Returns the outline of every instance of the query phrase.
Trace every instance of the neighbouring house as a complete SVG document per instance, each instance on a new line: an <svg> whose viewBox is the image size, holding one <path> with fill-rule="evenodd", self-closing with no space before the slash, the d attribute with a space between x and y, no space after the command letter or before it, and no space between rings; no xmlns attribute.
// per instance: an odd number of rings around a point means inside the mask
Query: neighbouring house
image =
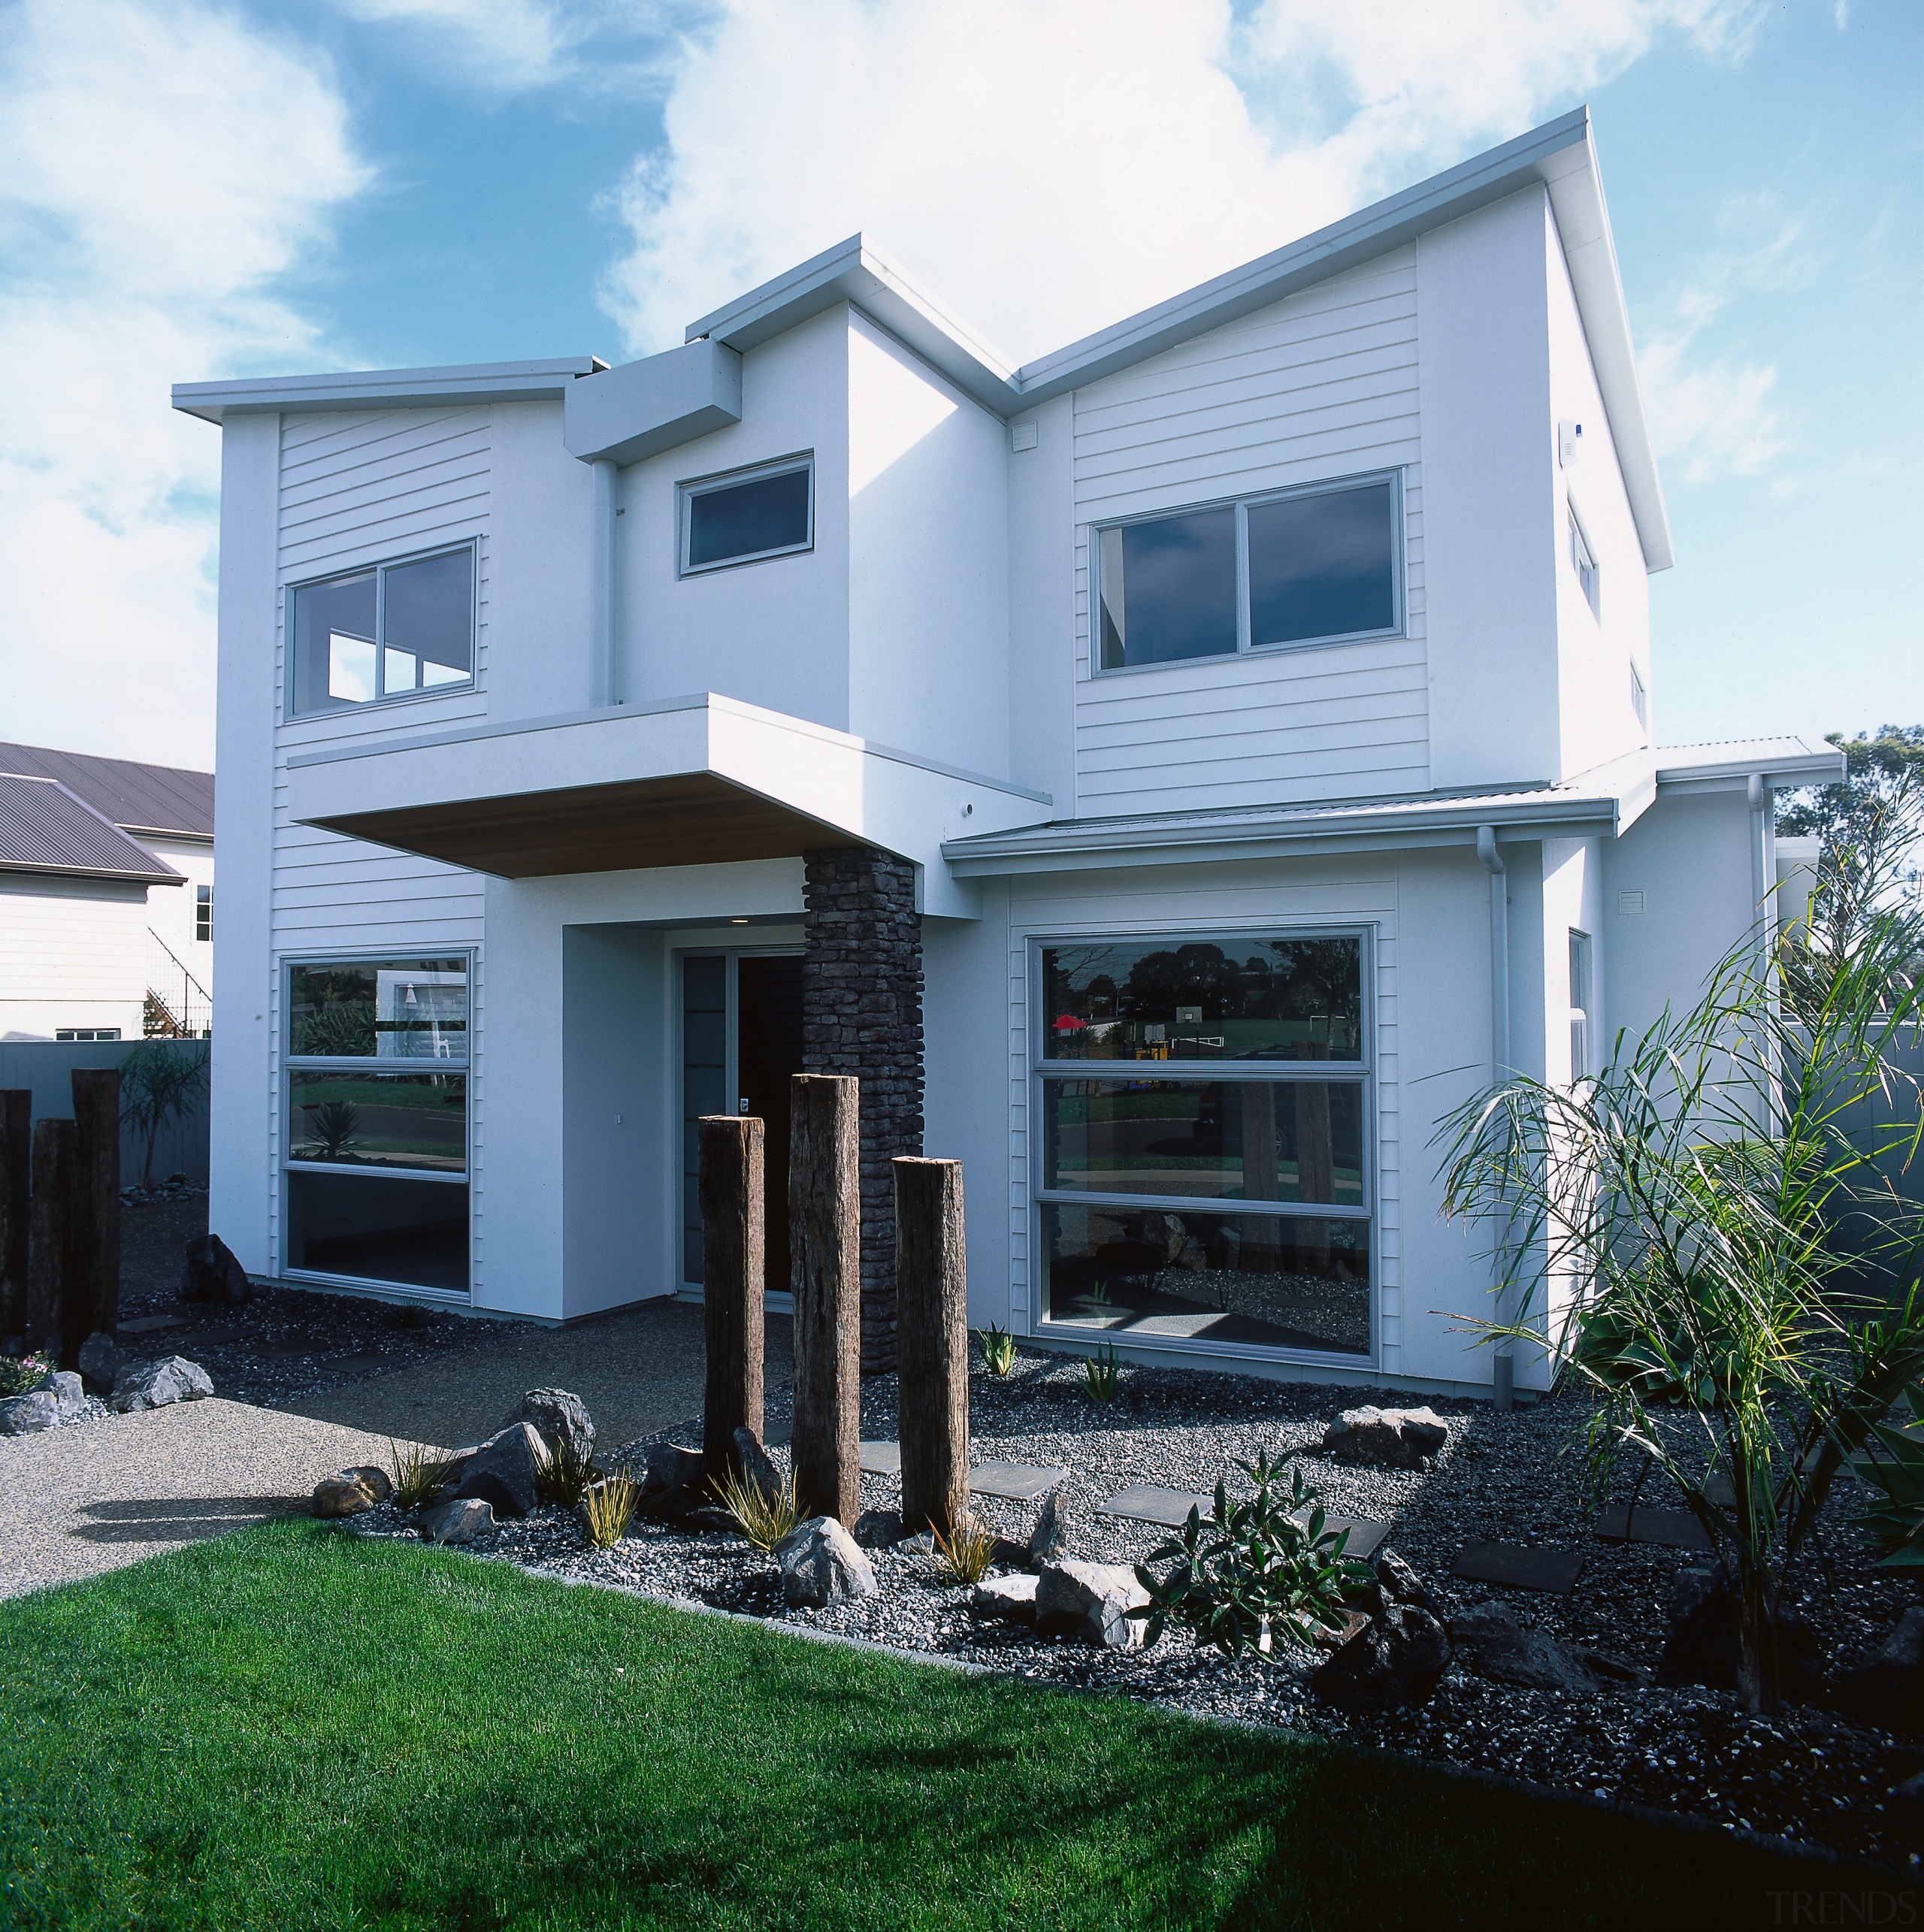
<svg viewBox="0 0 1924 1932"><path fill-rule="evenodd" d="M83 1041L207 1036L211 1028L214 848L213 774L13 743L0 743L0 1039Z"/></svg>
<svg viewBox="0 0 1924 1932"><path fill-rule="evenodd" d="M181 385L174 406L222 427L219 750L224 921L213 1069L213 1223L255 1273L561 1320L700 1285L693 1122L740 1108L768 1120L770 1290L785 1288L785 1081L797 1069L861 1077L865 1360L893 1349L890 1156L923 1150L965 1163L971 1319L1072 1347L1112 1340L1138 1357L1450 1390L1492 1383L1456 1317L1488 1310L1490 1268L1478 1239L1439 1220L1433 1123L1504 1066L1566 1081L1675 1000L1753 925L1774 876L1772 793L1835 776L1840 755L1792 738L1656 749L1647 579L1672 553L1587 113L1581 110L1087 339L1016 369L858 237L691 323L685 345L618 368L579 358Z"/></svg>

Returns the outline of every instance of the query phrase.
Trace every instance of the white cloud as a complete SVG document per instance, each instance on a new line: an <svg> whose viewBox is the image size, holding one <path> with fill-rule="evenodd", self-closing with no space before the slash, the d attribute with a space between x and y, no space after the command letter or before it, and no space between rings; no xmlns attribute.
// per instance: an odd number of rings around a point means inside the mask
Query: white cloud
<svg viewBox="0 0 1924 1932"><path fill-rule="evenodd" d="M1621 70L1666 35L1720 58L1740 58L1763 11L1762 0L1476 0L1426 10L1399 0L1268 0L1238 26L1225 0L977 0L965 8L910 0L728 0L710 31L688 44L665 107L666 147L641 159L612 202L631 240L605 280L602 301L636 354L675 343L690 319L858 229L878 240L1006 352L1026 360L1301 235L1430 169L1520 132Z"/></svg>
<svg viewBox="0 0 1924 1932"><path fill-rule="evenodd" d="M177 0L29 0L8 14L0 52L0 359L9 371L8 432L0 454L0 679L5 736L160 762L204 766L213 755L213 579L219 432L169 409L172 381L324 364L328 359L316 325L275 295L277 280L327 245L328 215L369 178L350 149L344 107L329 75L310 56L221 11Z"/></svg>

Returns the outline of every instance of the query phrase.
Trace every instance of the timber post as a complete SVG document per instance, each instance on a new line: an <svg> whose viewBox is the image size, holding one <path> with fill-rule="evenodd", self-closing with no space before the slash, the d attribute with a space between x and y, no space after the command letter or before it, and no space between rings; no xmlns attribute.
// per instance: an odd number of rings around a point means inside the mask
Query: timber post
<svg viewBox="0 0 1924 1932"><path fill-rule="evenodd" d="M64 1366L76 1367L79 1349L92 1332L116 1335L121 1244L120 1076L117 1068L73 1069L71 1076L76 1135L73 1251L76 1280L66 1298L74 1312L62 1316Z"/></svg>
<svg viewBox="0 0 1924 1932"><path fill-rule="evenodd" d="M32 1093L29 1089L0 1090L0 1338L23 1337L26 1332L29 1248Z"/></svg>
<svg viewBox="0 0 1924 1932"><path fill-rule="evenodd" d="M852 1077L800 1075L791 1077L791 1133L788 1201L794 1304L794 1404L791 1451L799 1510L805 1515L829 1514L851 1525L859 1510L858 1389L861 1362L861 1219L859 1185L859 1082Z"/></svg>
<svg viewBox="0 0 1924 1932"><path fill-rule="evenodd" d="M706 1373L703 1441L703 1476L711 1484L731 1471L742 1474L734 1438L736 1429L746 1426L760 1441L764 1426L764 1127L758 1117L722 1115L701 1117L697 1121L699 1203L702 1228Z"/></svg>
<svg viewBox="0 0 1924 1932"><path fill-rule="evenodd" d="M928 1526L947 1537L969 1510L968 1339L962 1165L956 1160L898 1156L893 1160L902 1519L912 1534Z"/></svg>
<svg viewBox="0 0 1924 1932"><path fill-rule="evenodd" d="M25 1342L31 1350L61 1339L59 1325L66 1315L71 1281L75 1272L72 1224L74 1198L76 1123L71 1120L50 1117L35 1123L32 1142L31 1234Z"/></svg>

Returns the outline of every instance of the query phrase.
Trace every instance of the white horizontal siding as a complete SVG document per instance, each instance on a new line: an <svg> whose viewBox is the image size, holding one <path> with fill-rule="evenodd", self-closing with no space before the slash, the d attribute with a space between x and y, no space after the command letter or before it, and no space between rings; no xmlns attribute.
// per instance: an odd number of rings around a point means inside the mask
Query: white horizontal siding
<svg viewBox="0 0 1924 1932"><path fill-rule="evenodd" d="M147 978L148 912L145 887L132 882L92 881L18 874L0 881L0 1034L12 1032L50 1038L59 1027L119 1026L126 1037L138 1039L141 1033Z"/></svg>
<svg viewBox="0 0 1924 1932"><path fill-rule="evenodd" d="M1426 789L1429 778L1414 255L1405 249L1078 392L1075 401L1078 685L1076 701L1077 816L1294 803ZM1106 520L1391 468L1403 476L1405 634L1395 638L1097 675L1092 668L1088 527Z"/></svg>

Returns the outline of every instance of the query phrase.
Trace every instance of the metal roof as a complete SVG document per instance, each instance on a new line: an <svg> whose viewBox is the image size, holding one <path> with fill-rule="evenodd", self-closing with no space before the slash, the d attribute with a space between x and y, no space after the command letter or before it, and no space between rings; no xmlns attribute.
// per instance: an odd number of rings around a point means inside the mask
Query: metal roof
<svg viewBox="0 0 1924 1932"><path fill-rule="evenodd" d="M132 832L211 839L214 830L214 775L208 772L0 742L0 773L53 779L114 825Z"/></svg>
<svg viewBox="0 0 1924 1932"><path fill-rule="evenodd" d="M150 884L185 883L180 875L70 790L52 778L0 774L0 869L120 879Z"/></svg>
<svg viewBox="0 0 1924 1932"><path fill-rule="evenodd" d="M569 381L607 368L600 358L588 355L493 364L390 370L318 373L292 376L174 384L171 392L174 408L218 425L229 414L377 409L383 407L465 405L492 402L560 400Z"/></svg>

